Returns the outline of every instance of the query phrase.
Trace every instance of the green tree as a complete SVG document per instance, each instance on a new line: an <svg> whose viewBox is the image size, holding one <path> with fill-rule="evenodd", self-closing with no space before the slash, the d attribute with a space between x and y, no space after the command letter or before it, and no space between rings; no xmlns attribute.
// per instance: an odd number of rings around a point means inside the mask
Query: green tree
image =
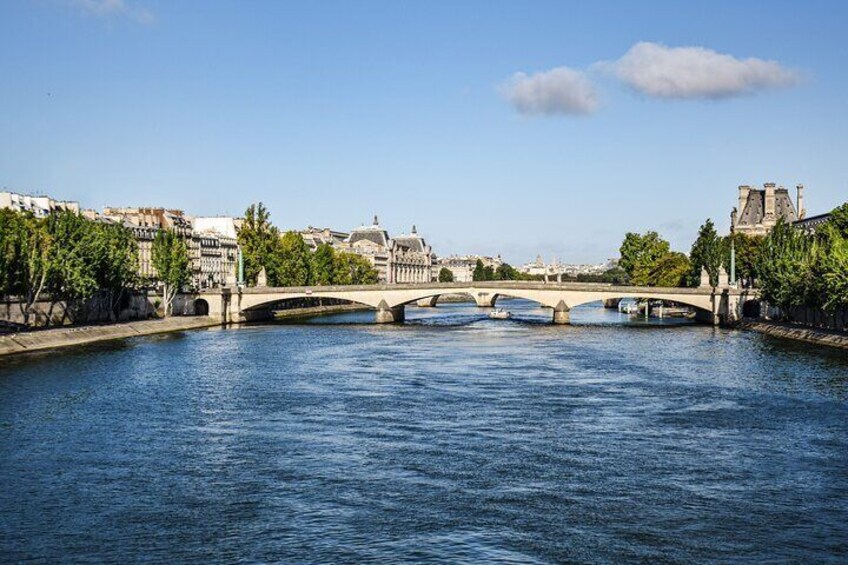
<svg viewBox="0 0 848 565"><path fill-rule="evenodd" d="M763 236L752 236L739 232L735 232L722 239L722 258L725 269L728 273L732 270L730 265L731 255L731 243L735 250L735 273L738 279L746 286L750 287L754 286L757 274L758 257L762 247Z"/></svg>
<svg viewBox="0 0 848 565"><path fill-rule="evenodd" d="M316 249L312 256L312 264L313 282L317 285L331 285L335 283L335 270L336 256L335 251L331 245L322 242Z"/></svg>
<svg viewBox="0 0 848 565"><path fill-rule="evenodd" d="M21 313L25 325L29 325L30 319L34 311L34 306L46 287L51 273L51 255L54 242L47 228L45 220L37 218L30 213L21 214L10 226L14 231L4 237L9 237L12 251L10 255L12 262L11 270L13 274L9 279L8 293L18 296Z"/></svg>
<svg viewBox="0 0 848 565"><path fill-rule="evenodd" d="M486 275L485 268L482 260L478 259L476 262L475 268L472 274L472 281L483 281L487 280Z"/></svg>
<svg viewBox="0 0 848 565"><path fill-rule="evenodd" d="M92 227L92 262L94 269L94 275L98 287L108 298L111 319L115 319L120 311L121 306L129 296L131 290L139 284L139 263L137 242L129 229L119 224L94 223Z"/></svg>
<svg viewBox="0 0 848 565"><path fill-rule="evenodd" d="M762 298L780 307L785 316L792 306L804 304L812 273L812 259L817 252L814 240L780 219L764 240L757 265Z"/></svg>
<svg viewBox="0 0 848 565"><path fill-rule="evenodd" d="M377 271L366 258L352 253L341 252L335 254L335 263L334 284L343 285L361 285L376 284L379 279L379 275Z"/></svg>
<svg viewBox="0 0 848 565"><path fill-rule="evenodd" d="M23 216L12 210L6 209L0 209L0 297L12 294L20 275L21 260L20 251Z"/></svg>
<svg viewBox="0 0 848 565"><path fill-rule="evenodd" d="M268 270L269 280L273 286L304 286L312 284L312 262L309 249L299 232L289 231L284 234L281 239L279 256L275 270Z"/></svg>
<svg viewBox="0 0 848 565"><path fill-rule="evenodd" d="M438 281L441 283L449 283L454 282L455 278L453 272L449 269L443 266L438 273Z"/></svg>
<svg viewBox="0 0 848 565"><path fill-rule="evenodd" d="M698 236L692 246L689 257L691 264L691 269L688 279L689 286L699 287L702 268L706 270L709 276L711 286L717 287L719 271L722 264L722 242L716 231L712 219L707 219L704 224L700 227Z"/></svg>
<svg viewBox="0 0 848 565"><path fill-rule="evenodd" d="M624 269L619 266L616 266L604 272L601 278L602 282L621 285L622 284L629 284L629 277Z"/></svg>
<svg viewBox="0 0 848 565"><path fill-rule="evenodd" d="M155 237L152 247L152 263L157 272L158 280L163 283L163 301L166 316L171 316L173 309L173 301L176 295L190 280L190 276L188 250L185 241L171 230L160 230Z"/></svg>
<svg viewBox="0 0 848 565"><path fill-rule="evenodd" d="M244 275L248 285L255 285L260 271L264 266L269 279L269 283L276 284L276 278L279 267L278 263L281 253L281 240L279 230L270 222L270 213L260 201L258 204L251 204L246 210L242 226L238 234L238 242L241 249L244 263Z"/></svg>
<svg viewBox="0 0 848 565"><path fill-rule="evenodd" d="M670 246L668 242L661 238L657 232L647 231L644 235L630 232L626 234L625 238L620 248L620 257L619 265L627 274L633 285L648 285L651 278L651 273L655 266L656 262L670 252Z"/></svg>
<svg viewBox="0 0 848 565"><path fill-rule="evenodd" d="M64 303L63 323L72 311L76 312L83 303L94 295L98 288L94 260L94 235L93 223L80 215L71 211L56 211L46 218L46 228L51 238L58 243L50 248L50 266L46 289L51 297L51 305L47 315L47 326L51 323L53 310L60 301Z"/></svg>
<svg viewBox="0 0 848 565"><path fill-rule="evenodd" d="M669 252L654 263L654 265L650 272L648 282L648 286L667 287L679 287L686 286L688 276L691 270L691 266L689 258L685 254L678 252Z"/></svg>
<svg viewBox="0 0 848 565"><path fill-rule="evenodd" d="M510 281L511 280L520 280L521 276L517 270L507 263L503 263L494 271L494 280Z"/></svg>

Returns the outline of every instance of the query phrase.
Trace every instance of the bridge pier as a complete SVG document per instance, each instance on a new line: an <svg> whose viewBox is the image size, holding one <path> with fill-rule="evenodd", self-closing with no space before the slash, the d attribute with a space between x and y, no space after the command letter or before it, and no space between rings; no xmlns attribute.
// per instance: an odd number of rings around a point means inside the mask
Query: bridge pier
<svg viewBox="0 0 848 565"><path fill-rule="evenodd" d="M561 300L553 310L553 323L559 325L565 325L570 324L570 310L564 302Z"/></svg>
<svg viewBox="0 0 848 565"><path fill-rule="evenodd" d="M436 307L439 296L434 296L433 297L421 299L416 302L418 307Z"/></svg>
<svg viewBox="0 0 848 565"><path fill-rule="evenodd" d="M476 303L478 307L486 307L490 308L495 306L497 295L486 292L478 292L473 295Z"/></svg>
<svg viewBox="0 0 848 565"><path fill-rule="evenodd" d="M402 323L405 319L405 308L402 304L401 306L391 307L381 307L377 309L375 316L375 321L377 324L396 323Z"/></svg>

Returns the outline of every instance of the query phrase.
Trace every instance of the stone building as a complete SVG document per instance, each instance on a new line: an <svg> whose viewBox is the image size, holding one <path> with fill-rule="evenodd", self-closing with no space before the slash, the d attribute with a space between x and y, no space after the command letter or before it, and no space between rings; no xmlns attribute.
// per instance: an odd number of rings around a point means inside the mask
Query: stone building
<svg viewBox="0 0 848 565"><path fill-rule="evenodd" d="M213 218L190 218L180 210L150 207L128 207L116 208L106 207L102 215L109 220L122 223L132 231L138 243L139 249L139 270L142 277L152 280L156 278L156 271L152 264L152 244L157 232L162 229L171 230L184 238L187 245L190 264L191 278L190 286L199 289L234 284L238 249L236 237L235 223L232 218L219 217Z"/></svg>
<svg viewBox="0 0 848 565"><path fill-rule="evenodd" d="M796 198L797 208L793 202L787 189L782 186L778 187L773 183L765 183L763 189L759 189L746 185L739 186L738 206L731 211L731 232L737 232L749 235L766 235L781 218L788 223L793 223L804 219L805 213L803 196L805 187L799 183L796 187Z"/></svg>
<svg viewBox="0 0 848 565"><path fill-rule="evenodd" d="M473 275L478 259L482 262L484 267L490 267L495 270L504 263L500 256L494 257L471 255L459 256L453 255L451 256L438 259L435 270L434 268L436 279L441 268L445 268L452 272L455 282L473 282Z"/></svg>
<svg viewBox="0 0 848 565"><path fill-rule="evenodd" d="M369 260L378 272L379 283L418 283L431 282L433 275L434 256L431 248L419 234L414 225L411 234L390 238L386 230L379 225L378 219L375 215L372 226L363 226L353 230L344 242L337 244L339 250L357 254Z"/></svg>
<svg viewBox="0 0 848 565"><path fill-rule="evenodd" d="M331 228L317 228L311 226L299 232L301 236L311 251L315 251L320 244L328 244L334 247L345 242L350 235L349 233L332 230Z"/></svg>
<svg viewBox="0 0 848 565"><path fill-rule="evenodd" d="M73 201L64 201L56 200L48 196L38 196L24 195L12 192L4 191L0 193L0 209L11 209L20 212L30 212L37 217L45 217L54 211L63 210L68 210L77 213L81 211L78 203Z"/></svg>

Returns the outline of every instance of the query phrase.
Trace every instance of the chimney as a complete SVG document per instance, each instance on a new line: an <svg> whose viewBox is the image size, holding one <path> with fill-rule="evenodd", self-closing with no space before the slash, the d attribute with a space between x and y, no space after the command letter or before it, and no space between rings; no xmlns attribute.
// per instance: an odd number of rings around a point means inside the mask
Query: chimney
<svg viewBox="0 0 848 565"><path fill-rule="evenodd" d="M805 219L806 213L804 206L804 197L803 199L804 185L802 184L796 185L797 195L797 210L798 220Z"/></svg>
<svg viewBox="0 0 848 565"><path fill-rule="evenodd" d="M764 184L765 190L764 215L763 224L769 223L773 226L776 221L775 208L775 190L776 184L772 182Z"/></svg>
<svg viewBox="0 0 848 565"><path fill-rule="evenodd" d="M747 185L742 185L738 186L739 194L738 217L741 218L744 213L748 198L751 188Z"/></svg>

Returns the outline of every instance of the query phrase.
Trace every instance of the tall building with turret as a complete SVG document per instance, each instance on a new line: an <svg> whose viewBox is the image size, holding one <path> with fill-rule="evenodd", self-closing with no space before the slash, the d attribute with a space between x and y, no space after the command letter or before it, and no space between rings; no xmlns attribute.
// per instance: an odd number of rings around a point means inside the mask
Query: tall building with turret
<svg viewBox="0 0 848 565"><path fill-rule="evenodd" d="M731 213L731 232L737 232L749 235L765 235L772 229L780 218L789 223L793 223L805 217L804 198L804 186L799 183L796 187L796 205L792 200L787 189L782 186L778 187L773 183L765 183L763 189L753 188L748 185L739 186L738 207L734 207Z"/></svg>

